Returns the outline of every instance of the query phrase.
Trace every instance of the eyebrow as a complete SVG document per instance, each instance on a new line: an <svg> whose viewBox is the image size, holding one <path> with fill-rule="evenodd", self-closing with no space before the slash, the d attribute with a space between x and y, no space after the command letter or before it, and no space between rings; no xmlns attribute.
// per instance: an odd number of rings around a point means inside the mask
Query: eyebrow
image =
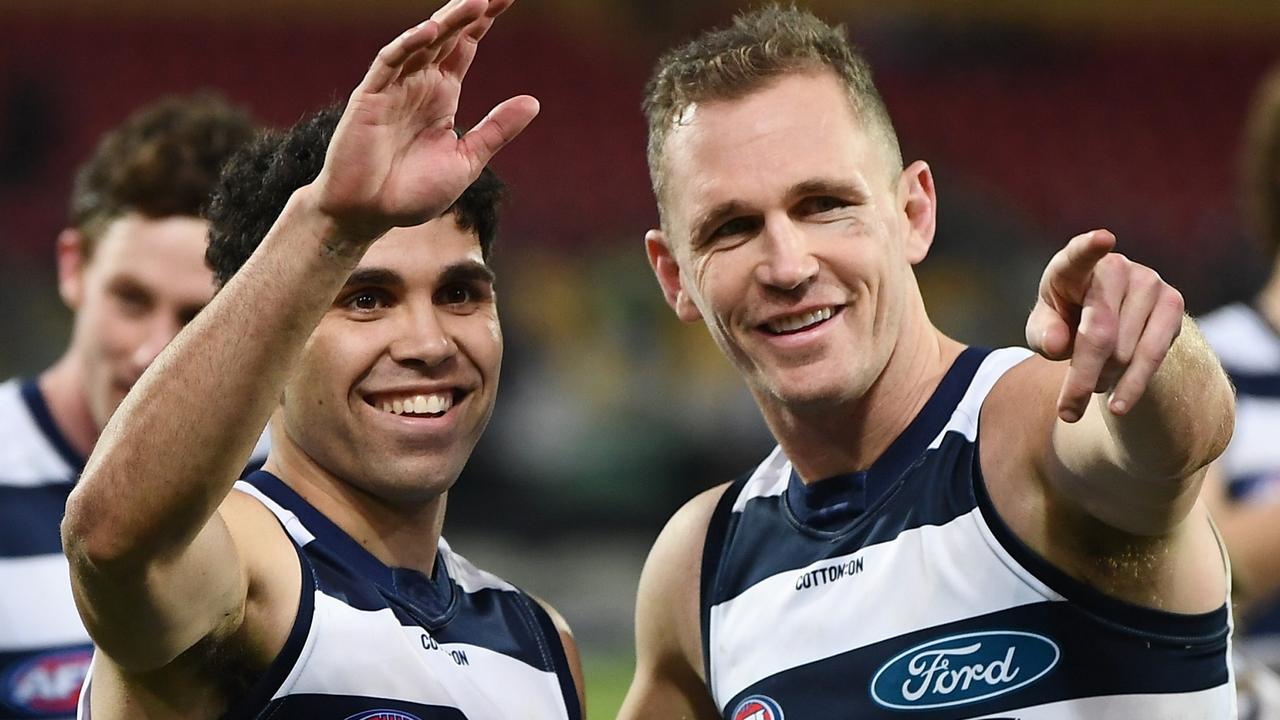
<svg viewBox="0 0 1280 720"><path fill-rule="evenodd" d="M492 285L496 278L494 271L486 264L475 261L463 261L445 267L439 277L437 285L443 285L461 282L479 282Z"/></svg>
<svg viewBox="0 0 1280 720"><path fill-rule="evenodd" d="M794 198L816 195L832 195L850 197L865 202L868 192L859 184L832 178L814 178L799 182L787 189L785 197ZM694 225L693 239L703 239L711 230L713 225L728 217L749 213L749 207L735 200L731 200L719 204L702 214Z"/></svg>
<svg viewBox="0 0 1280 720"><path fill-rule="evenodd" d="M367 268L358 268L349 276L344 284L344 290L351 287L362 286L403 287L406 283L400 274L385 268L369 267Z"/></svg>

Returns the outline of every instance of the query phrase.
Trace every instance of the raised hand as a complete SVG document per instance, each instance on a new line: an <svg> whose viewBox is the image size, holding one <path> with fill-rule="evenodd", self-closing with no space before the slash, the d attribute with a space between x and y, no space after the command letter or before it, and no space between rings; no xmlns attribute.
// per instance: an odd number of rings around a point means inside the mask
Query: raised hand
<svg viewBox="0 0 1280 720"><path fill-rule="evenodd" d="M1029 347L1051 360L1071 361L1057 402L1059 418L1072 423L1081 418L1093 393L1109 392L1108 409L1115 414L1125 414L1138 402L1181 330L1184 306L1182 295L1153 270L1114 252L1116 237L1106 230L1096 230L1075 237L1049 261L1040 283L1038 300L1027 321L1026 336Z"/></svg>
<svg viewBox="0 0 1280 720"><path fill-rule="evenodd" d="M515 0L451 0L428 20L412 28L381 49L360 85L355 89L329 147L325 165L315 184L318 208L336 222L342 236L364 241L378 236L391 227L419 225L443 213L476 178L495 153L515 138L538 113L538 101L527 95L505 100L460 139L453 131L462 81L476 53L477 45L497 17Z"/></svg>

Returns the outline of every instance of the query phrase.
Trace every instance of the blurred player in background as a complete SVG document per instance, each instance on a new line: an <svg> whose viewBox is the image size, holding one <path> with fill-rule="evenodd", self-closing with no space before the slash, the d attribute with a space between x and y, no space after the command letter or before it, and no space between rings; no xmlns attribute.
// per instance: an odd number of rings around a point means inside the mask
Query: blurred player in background
<svg viewBox="0 0 1280 720"><path fill-rule="evenodd" d="M537 102L526 96L509 99L461 137L453 125L462 83L482 37L511 0L454 0L382 49L343 111L329 111L254 143L228 165L211 206L210 258L221 286L213 301L146 372L104 434L69 502L63 532L77 603L98 647L81 702L83 716L101 720L148 718L436 718L574 720L582 716L576 649L561 619L530 596L465 562L441 538L447 496L490 417L498 385L502 339L488 254L495 230L498 182L484 165L537 114ZM236 484L238 470L256 438L247 427L270 419L274 443L264 469Z"/></svg>
<svg viewBox="0 0 1280 720"><path fill-rule="evenodd" d="M211 95L165 99L138 111L104 137L91 158L77 171L71 197L70 226L58 236L56 253L60 296L75 315L72 334L63 357L34 379L13 379L0 385L0 718L71 718L91 653L90 641L73 604L67 566L57 531L67 497L109 417L154 358L214 295L213 275L204 262L208 223L199 216L226 158L255 134L250 117Z"/></svg>
<svg viewBox="0 0 1280 720"><path fill-rule="evenodd" d="M936 200L930 168L919 160L904 168L892 124L863 61L842 32L801 11L773 6L738 17L731 28L705 35L661 59L648 93L649 161L663 227L645 238L649 258L668 303L684 322L702 321L749 386L779 446L752 474L695 497L664 528L643 570L637 606L637 670L621 718L966 718L1183 720L1233 717L1225 555L1198 493L1205 470L1231 437L1232 395L1226 376L1184 311L1181 295L1151 270L1114 252L1115 238L1104 230L1076 236L1048 262L1025 333L1032 350L967 348L933 327L912 271L927 255L934 235Z"/></svg>
<svg viewBox="0 0 1280 720"><path fill-rule="evenodd" d="M1241 663L1242 717L1251 717L1256 704L1259 717L1280 717L1280 684L1273 675L1252 670L1258 665L1280 670L1280 418L1280 65L1262 83L1251 108L1242 157L1247 204L1254 232L1262 242L1272 269L1268 280L1252 303L1239 302L1217 309L1199 320L1205 337L1218 355L1237 389L1236 433L1220 460L1212 466L1205 493L1232 558L1233 593L1239 612Z"/></svg>

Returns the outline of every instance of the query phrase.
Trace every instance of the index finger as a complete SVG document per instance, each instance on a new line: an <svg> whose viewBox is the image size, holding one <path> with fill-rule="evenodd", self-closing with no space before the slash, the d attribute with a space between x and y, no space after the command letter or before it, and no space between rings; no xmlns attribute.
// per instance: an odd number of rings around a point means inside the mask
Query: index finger
<svg viewBox="0 0 1280 720"><path fill-rule="evenodd" d="M1073 237L1063 249L1053 257L1046 269L1044 279L1052 288L1061 290L1063 284L1072 287L1080 287L1085 284L1097 263L1114 249L1116 242L1115 236L1107 230L1099 229ZM1042 294L1048 288L1042 287Z"/></svg>
<svg viewBox="0 0 1280 720"><path fill-rule="evenodd" d="M455 34L461 29L481 16L486 4L485 0L451 0L429 19L406 31L380 50L356 92L380 93L395 80L405 62L415 54Z"/></svg>
<svg viewBox="0 0 1280 720"><path fill-rule="evenodd" d="M478 43L488 31L496 18L511 6L515 0L490 0L487 10L481 18L470 25L457 41L456 46L441 54L444 59L441 63L442 69L460 78L465 76L475 56Z"/></svg>

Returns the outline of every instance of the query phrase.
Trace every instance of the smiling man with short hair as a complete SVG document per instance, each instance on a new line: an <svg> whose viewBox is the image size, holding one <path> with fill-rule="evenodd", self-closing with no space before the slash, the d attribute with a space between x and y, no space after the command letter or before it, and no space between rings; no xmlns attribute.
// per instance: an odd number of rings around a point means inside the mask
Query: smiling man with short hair
<svg viewBox="0 0 1280 720"><path fill-rule="evenodd" d="M69 345L59 360L35 379L16 379L0 384L0 719L72 717L91 652L90 640L74 608L57 530L66 500L103 427L137 379L175 335L209 302L214 290L211 272L203 261L208 224L200 215L226 158L254 135L255 127L246 114L212 95L167 98L141 109L103 137L91 158L77 171L71 198L70 224L57 239L58 288L75 317ZM260 464L265 455L265 436L252 461Z"/></svg>
<svg viewBox="0 0 1280 720"><path fill-rule="evenodd" d="M902 163L893 129L866 66L843 34L807 12L770 5L665 55L648 90L649 161L662 224L645 237L648 256L666 300L682 321L702 322L748 386L779 445L752 473L695 497L667 523L644 568L637 603L637 671L620 718L716 718L762 720L809 718L964 718L1189 720L1233 717L1225 554L1198 494L1205 468L1230 438L1233 405L1230 383L1183 310L1182 297L1153 271L1114 252L1115 238L1104 230L1076 236L1048 262L1027 327L1028 348L967 348L931 324L914 273L934 241L936 193L928 164Z"/></svg>

